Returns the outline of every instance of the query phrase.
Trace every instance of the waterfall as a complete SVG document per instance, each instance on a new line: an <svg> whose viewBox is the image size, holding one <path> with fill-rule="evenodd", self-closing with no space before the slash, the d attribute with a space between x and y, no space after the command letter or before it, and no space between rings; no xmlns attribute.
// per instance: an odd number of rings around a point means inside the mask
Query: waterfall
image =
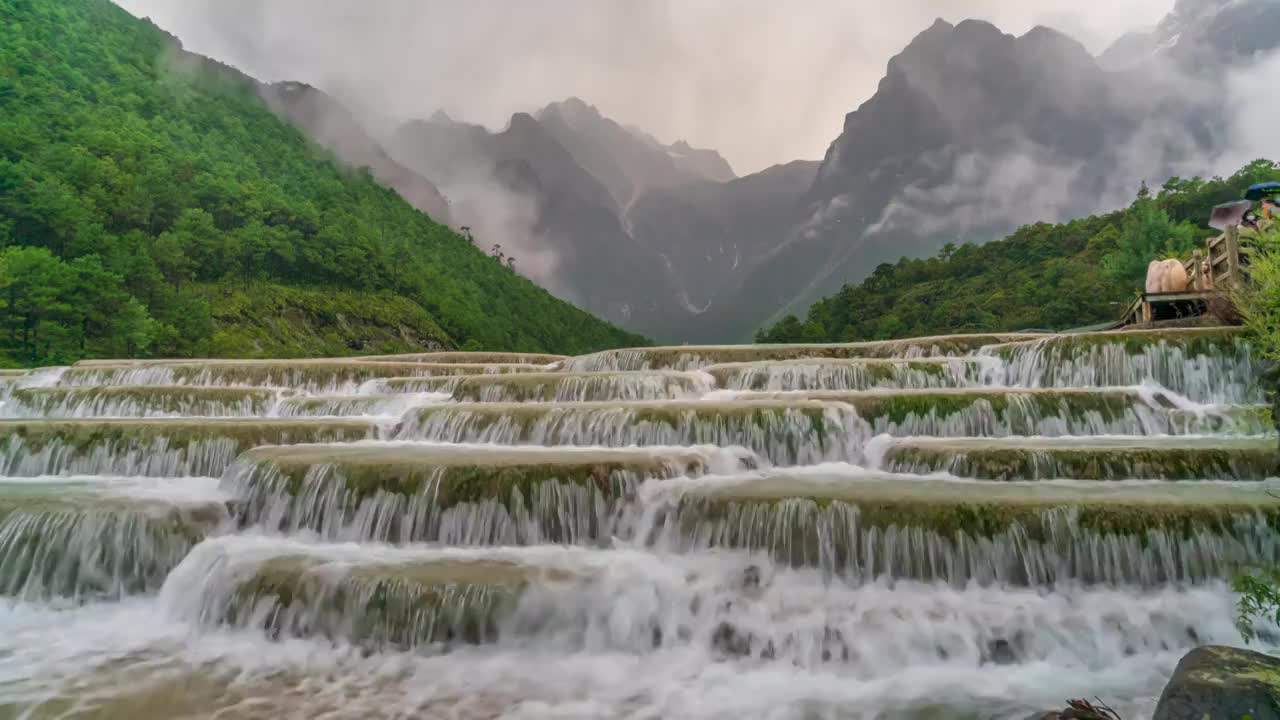
<svg viewBox="0 0 1280 720"><path fill-rule="evenodd" d="M38 717L49 707L104 714L386 717L946 717L1021 718L1075 696L1102 696L1126 718L1148 717L1180 654L1204 643L1239 643L1229 582L1240 568L1280 564L1280 486L1275 439L1249 341L1233 328L1068 335L989 334L844 344L662 347L610 350L582 357L453 351L344 359L89 361L70 367L0 373L0 654L7 709ZM1280 645L1280 627L1263 624L1262 647Z"/></svg>

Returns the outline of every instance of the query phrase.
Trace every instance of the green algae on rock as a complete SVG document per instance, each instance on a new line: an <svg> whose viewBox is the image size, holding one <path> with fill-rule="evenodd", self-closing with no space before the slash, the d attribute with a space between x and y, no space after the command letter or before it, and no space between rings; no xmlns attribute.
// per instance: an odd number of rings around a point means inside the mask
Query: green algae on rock
<svg viewBox="0 0 1280 720"><path fill-rule="evenodd" d="M628 371L661 369L688 370L725 363L798 359L803 358L893 358L954 355L977 351L984 346L1035 339L1043 336L1038 334L998 333L987 334L942 336L842 344L818 344L678 346L609 350L568 359L564 364L565 369L572 371Z"/></svg>
<svg viewBox="0 0 1280 720"><path fill-rule="evenodd" d="M962 477L999 481L1052 479L1118 480L1133 479L1186 480L1262 480L1276 475L1280 458L1269 438L1150 438L1085 438L915 438L892 441L883 454L884 468L895 472L922 473L944 472Z"/></svg>
<svg viewBox="0 0 1280 720"><path fill-rule="evenodd" d="M349 441L376 437L380 427L369 420L345 419L150 418L128 419L0 420L0 471L9 476L25 476L70 474L141 475L176 477L195 475L219 476L241 452L260 445L299 442Z"/></svg>
<svg viewBox="0 0 1280 720"><path fill-rule="evenodd" d="M463 402L501 402L514 403L533 402L642 401L695 397L710 390L712 385L706 376L695 372L654 371L650 372L607 372L585 373L555 372L473 376L462 380L453 391L453 399Z"/></svg>
<svg viewBox="0 0 1280 720"><path fill-rule="evenodd" d="M467 403L432 405L412 411L397 433L399 439L514 444L678 446L682 445L744 446L781 465L829 459L846 459L852 456L860 436L857 420L848 409L829 403L795 399L791 400L540 403Z"/></svg>
<svg viewBox="0 0 1280 720"><path fill-rule="evenodd" d="M379 443L261 447L247 452L223 481L236 498L242 524L283 523L283 529L316 531L327 537L406 542L439 541L455 536L499 544L504 540L522 545L537 539L570 543L600 541L607 538L613 516L634 499L636 488L645 480L700 475L713 468L732 470L755 466L750 452L709 448L659 448L639 449L503 447Z"/></svg>
<svg viewBox="0 0 1280 720"><path fill-rule="evenodd" d="M353 359L363 361L413 362L444 364L479 364L528 365L545 366L567 359L568 356L540 353L484 352L445 351L391 355L363 356Z"/></svg>
<svg viewBox="0 0 1280 720"><path fill-rule="evenodd" d="M16 408L6 408L6 413L55 418L96 417L142 417L166 415L208 416L243 416L266 415L280 395L276 390L236 387L214 387L190 385L117 385L113 386L16 388L9 398Z"/></svg>
<svg viewBox="0 0 1280 720"><path fill-rule="evenodd" d="M1182 658L1162 694L1152 720L1238 720L1244 718L1255 720L1280 720L1280 658L1245 649L1222 646L1205 646L1193 650Z"/></svg>

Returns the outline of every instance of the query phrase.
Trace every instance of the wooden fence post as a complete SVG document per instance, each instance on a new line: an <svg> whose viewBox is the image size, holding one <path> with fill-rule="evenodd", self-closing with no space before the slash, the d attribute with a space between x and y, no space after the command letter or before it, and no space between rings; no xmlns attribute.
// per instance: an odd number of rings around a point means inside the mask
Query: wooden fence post
<svg viewBox="0 0 1280 720"><path fill-rule="evenodd" d="M1234 225L1230 225L1226 229L1224 237L1226 246L1225 251L1227 256L1228 278L1230 284L1236 284L1240 282L1239 271L1239 259L1238 226Z"/></svg>

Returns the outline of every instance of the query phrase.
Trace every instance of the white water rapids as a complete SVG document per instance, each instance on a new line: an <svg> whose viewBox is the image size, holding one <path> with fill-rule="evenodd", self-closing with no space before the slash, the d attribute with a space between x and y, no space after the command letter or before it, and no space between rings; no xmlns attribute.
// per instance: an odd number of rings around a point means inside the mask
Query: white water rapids
<svg viewBox="0 0 1280 720"><path fill-rule="evenodd" d="M1239 566L1280 563L1275 440L1247 344L1233 332L1193 330L1144 335L936 338L913 343L640 349L563 360L453 355L312 362L96 363L5 378L0 412L0 718L48 718L758 718L839 720L1025 717L1077 697L1101 697L1128 719L1148 717L1179 657L1202 643L1240 644L1228 582ZM1280 627L1263 627L1262 649L1275 649Z"/></svg>

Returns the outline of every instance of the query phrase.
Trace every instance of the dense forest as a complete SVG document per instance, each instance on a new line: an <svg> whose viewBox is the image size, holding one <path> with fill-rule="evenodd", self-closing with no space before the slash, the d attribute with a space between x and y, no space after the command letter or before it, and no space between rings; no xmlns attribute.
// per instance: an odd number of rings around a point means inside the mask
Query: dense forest
<svg viewBox="0 0 1280 720"><path fill-rule="evenodd" d="M0 0L4 41L0 45L0 362L55 363L100 356L286 356L388 352L451 347L574 353L645 342L556 299L359 172L343 167L264 107L252 78L183 50L174 38L105 0Z"/></svg>
<svg viewBox="0 0 1280 720"><path fill-rule="evenodd" d="M1041 223L1022 227L1008 238L981 245L947 245L935 258L901 259L895 264L882 264L860 285L850 285L811 306L805 319L790 316L756 334L757 342L841 342L969 332L1028 330L1062 330L1115 320L1142 287L1148 261L1161 257L1187 257L1191 249L1213 232L1205 225L1212 206L1239 198L1251 183L1280 179L1280 165L1259 159L1228 178L1172 178L1156 192L1141 187L1133 204L1124 210L1060 224Z"/></svg>

